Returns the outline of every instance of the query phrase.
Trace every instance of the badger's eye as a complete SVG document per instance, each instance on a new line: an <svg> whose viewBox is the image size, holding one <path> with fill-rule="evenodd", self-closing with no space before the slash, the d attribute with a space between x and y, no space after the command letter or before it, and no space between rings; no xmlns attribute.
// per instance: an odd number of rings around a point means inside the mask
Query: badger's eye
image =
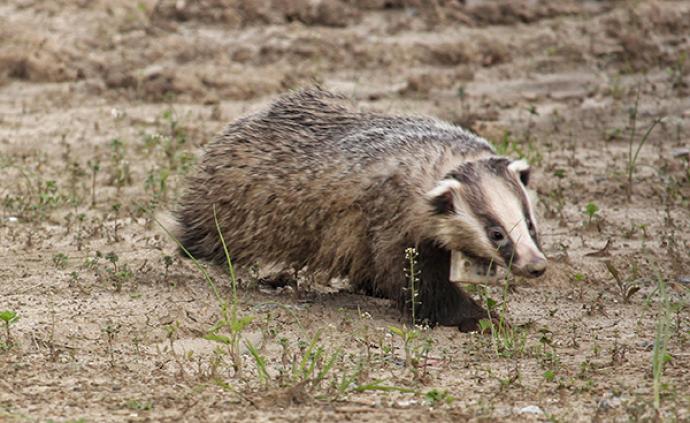
<svg viewBox="0 0 690 423"><path fill-rule="evenodd" d="M488 231L488 236L491 241L498 243L502 242L505 238L505 236L503 232L500 228L490 228Z"/></svg>

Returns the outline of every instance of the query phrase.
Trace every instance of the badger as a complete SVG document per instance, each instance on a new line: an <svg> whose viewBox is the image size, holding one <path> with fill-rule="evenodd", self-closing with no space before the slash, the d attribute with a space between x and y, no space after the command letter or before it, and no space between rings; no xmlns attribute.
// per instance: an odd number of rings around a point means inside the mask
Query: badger
<svg viewBox="0 0 690 423"><path fill-rule="evenodd" d="M354 289L369 295L392 299L407 316L414 305L417 323L458 327L463 331L477 330L479 321L490 316L484 308L461 288L466 267L486 270L498 266L531 279L543 275L548 263L541 249L533 207L526 188L531 170L526 162L499 156L487 141L455 125L429 117L395 116L358 110L345 97L314 87L286 94L261 111L235 121L206 146L197 170L188 177L186 188L173 215L178 226L174 235L191 256L220 264L227 260L218 231L219 227L234 265L244 266L259 262L324 274L331 278L347 278ZM419 270L415 299L410 301L405 251L416 247Z"/></svg>

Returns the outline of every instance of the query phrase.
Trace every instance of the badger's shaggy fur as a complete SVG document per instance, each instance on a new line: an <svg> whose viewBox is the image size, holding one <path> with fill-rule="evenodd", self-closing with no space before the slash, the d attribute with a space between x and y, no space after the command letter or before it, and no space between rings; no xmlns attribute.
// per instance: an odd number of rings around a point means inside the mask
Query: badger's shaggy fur
<svg viewBox="0 0 690 423"><path fill-rule="evenodd" d="M472 178L480 178L485 173L504 178L509 160L497 157L488 142L458 127L430 118L397 117L356 111L341 97L316 88L294 93L278 100L265 110L239 120L227 127L219 137L208 145L197 173L189 179L187 189L176 212L179 241L196 257L224 263L225 258L214 220L213 205L234 263L242 266L257 261L280 264L292 268L323 272L332 277L347 277L354 287L369 294L393 299L406 309L405 247L416 246L420 254L421 269L417 316L431 324L457 325L466 330L475 329L478 320L487 316L486 312L456 285L449 282L450 249L461 249L475 256L488 257L495 253L476 232L461 225L448 226L450 217L443 217L444 200L455 201L442 193L447 180L472 185ZM482 203L481 191L468 187L468 201ZM486 203L474 205L473 209L491 208Z"/></svg>

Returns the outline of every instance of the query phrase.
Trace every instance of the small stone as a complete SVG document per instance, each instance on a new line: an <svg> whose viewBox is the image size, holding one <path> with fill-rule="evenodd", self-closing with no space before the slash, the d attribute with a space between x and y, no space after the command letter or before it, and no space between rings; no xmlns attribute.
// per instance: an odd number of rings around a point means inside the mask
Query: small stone
<svg viewBox="0 0 690 423"><path fill-rule="evenodd" d="M535 405L531 405L522 408L519 410L519 414L530 414L539 415L543 414L543 410L539 407Z"/></svg>
<svg viewBox="0 0 690 423"><path fill-rule="evenodd" d="M397 401L397 406L403 408L407 408L415 405L419 402L417 400L413 399L402 399Z"/></svg>
<svg viewBox="0 0 690 423"><path fill-rule="evenodd" d="M653 342L649 340L640 340L642 341L638 341L636 344L638 347L648 351L650 351L652 350L654 346L654 342Z"/></svg>
<svg viewBox="0 0 690 423"><path fill-rule="evenodd" d="M687 159L690 158L690 148L684 147L686 148L677 148L672 150L672 156L675 158L683 158Z"/></svg>
<svg viewBox="0 0 690 423"><path fill-rule="evenodd" d="M613 397L609 398L603 398L599 401L598 405L598 409L603 411L607 411L616 407L620 406L621 402L621 401L620 397Z"/></svg>
<svg viewBox="0 0 690 423"><path fill-rule="evenodd" d="M678 282L685 285L690 285L690 275L682 275L678 277Z"/></svg>

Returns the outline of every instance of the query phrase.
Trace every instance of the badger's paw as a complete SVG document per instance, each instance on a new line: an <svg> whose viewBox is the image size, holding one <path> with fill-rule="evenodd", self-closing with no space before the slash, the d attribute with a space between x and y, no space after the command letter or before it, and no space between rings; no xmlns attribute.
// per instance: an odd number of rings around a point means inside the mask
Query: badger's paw
<svg viewBox="0 0 690 423"><path fill-rule="evenodd" d="M499 318L492 314L490 322L488 317L479 318L475 317L469 317L461 320L458 326L459 331L465 333L477 332L490 335L492 334L492 325L494 331L503 330L510 328L510 324L504 320L501 322Z"/></svg>

